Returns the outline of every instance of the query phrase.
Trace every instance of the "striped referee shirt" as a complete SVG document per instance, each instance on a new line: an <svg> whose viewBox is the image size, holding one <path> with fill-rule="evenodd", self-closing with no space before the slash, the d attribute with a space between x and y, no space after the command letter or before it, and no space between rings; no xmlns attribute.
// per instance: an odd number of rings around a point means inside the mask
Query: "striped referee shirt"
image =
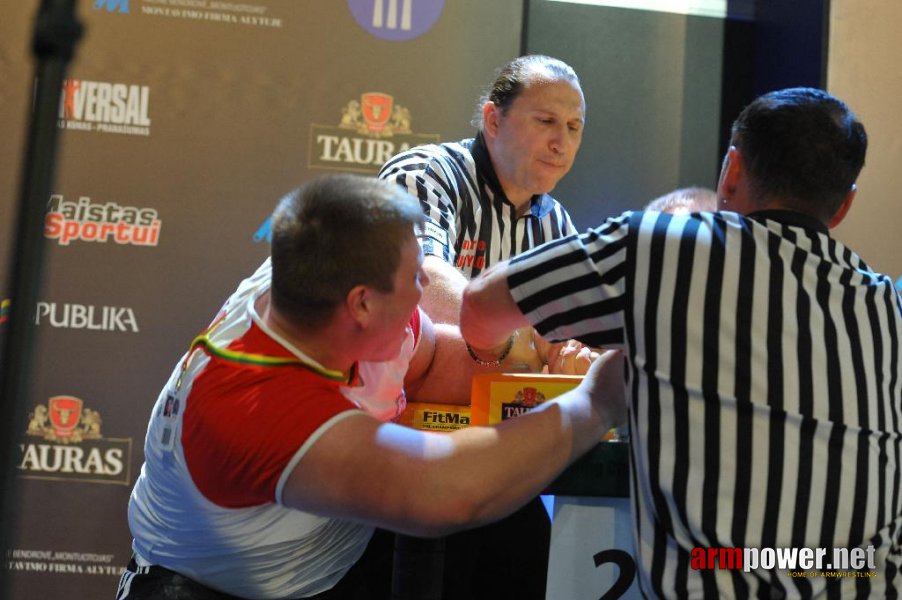
<svg viewBox="0 0 902 600"><path fill-rule="evenodd" d="M575 338L593 346L622 348L628 361L626 380L630 399L631 454L636 553L642 593L658 597L806 597L826 591L829 598L893 596L902 586L898 568L902 565L902 356L902 303L891 279L873 272L856 254L829 236L823 225L799 214L769 210L744 217L730 212L675 216L654 212L628 212L582 234L555 241L513 259L507 280L515 301L541 334L556 340ZM874 548L876 568L867 576L795 575L780 569L693 568L693 549L828 549L822 571L841 571L842 565L830 565L835 548Z"/></svg>
<svg viewBox="0 0 902 600"><path fill-rule="evenodd" d="M459 142L415 147L394 157L384 165L377 177L398 183L419 200L428 221L420 241L425 255L434 255L454 265L469 279L491 266L547 241L563 237L575 232L570 218L564 207L548 194L533 196L528 214L518 216L516 207L508 200L497 178L483 140L480 133L475 139L467 139Z"/></svg>

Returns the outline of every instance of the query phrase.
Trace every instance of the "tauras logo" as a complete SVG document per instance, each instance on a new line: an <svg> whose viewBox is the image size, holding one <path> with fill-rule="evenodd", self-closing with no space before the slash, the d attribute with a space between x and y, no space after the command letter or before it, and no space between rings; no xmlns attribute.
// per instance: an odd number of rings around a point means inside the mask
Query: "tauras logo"
<svg viewBox="0 0 902 600"><path fill-rule="evenodd" d="M342 110L342 115L337 127L311 124L309 160L308 168L336 169L375 173L391 157L414 146L438 141L438 134L416 134L411 131L411 114L407 108L395 103L393 96L380 92L361 93L360 100L350 100Z"/></svg>
<svg viewBox="0 0 902 600"><path fill-rule="evenodd" d="M117 331L138 333L139 329L133 309L128 307L99 306L49 302L38 302L35 317L35 325L45 324L57 328L82 329L101 331Z"/></svg>
<svg viewBox="0 0 902 600"><path fill-rule="evenodd" d="M501 404L501 418L504 420L518 416L527 413L546 400L546 396L535 388L531 387L526 387L517 391L511 402Z"/></svg>
<svg viewBox="0 0 902 600"><path fill-rule="evenodd" d="M520 405L502 404L502 420L505 420L530 412L533 408Z"/></svg>
<svg viewBox="0 0 902 600"><path fill-rule="evenodd" d="M21 454L18 467L21 477L34 479L75 480L96 483L112 483L128 485L131 448L131 439L104 438L101 432L102 420L100 413L84 406L83 400L74 396L60 395L50 397L46 405L37 405L30 415L24 443L19 444ZM28 438L41 438L34 442Z"/></svg>

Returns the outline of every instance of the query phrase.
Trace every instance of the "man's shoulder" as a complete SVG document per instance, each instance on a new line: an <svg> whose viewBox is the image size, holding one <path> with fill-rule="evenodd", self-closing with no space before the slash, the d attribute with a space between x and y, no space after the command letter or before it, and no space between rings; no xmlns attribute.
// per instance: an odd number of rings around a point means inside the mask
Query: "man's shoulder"
<svg viewBox="0 0 902 600"><path fill-rule="evenodd" d="M458 160L463 159L472 160L471 147L473 141L471 138L457 141L422 145L413 147L396 155L396 159L399 157L417 157L434 160Z"/></svg>
<svg viewBox="0 0 902 600"><path fill-rule="evenodd" d="M440 156L463 154L469 155L474 139L472 138L466 138L461 140L453 141L440 142L415 146L398 154L397 156L414 153L427 154L433 154Z"/></svg>
<svg viewBox="0 0 902 600"><path fill-rule="evenodd" d="M465 139L458 141L419 145L400 152L385 163L380 172L379 176L384 177L401 170L427 170L431 168L453 166L460 167L464 166L468 167L473 164L473 158L470 150L473 139Z"/></svg>

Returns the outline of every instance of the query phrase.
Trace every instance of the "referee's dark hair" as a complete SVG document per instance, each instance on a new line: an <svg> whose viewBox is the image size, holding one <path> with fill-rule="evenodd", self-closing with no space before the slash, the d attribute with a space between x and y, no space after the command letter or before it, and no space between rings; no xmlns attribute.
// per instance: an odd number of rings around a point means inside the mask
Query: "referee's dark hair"
<svg viewBox="0 0 902 600"><path fill-rule="evenodd" d="M272 303L279 311L293 319L301 327L314 331L326 323L354 286L365 285L384 293L393 291L394 276L400 264L401 248L406 235L414 235L414 227L422 227L424 215L417 201L396 184L368 177L346 174L320 176L281 198L273 214L273 235L271 249L272 271Z"/></svg>
<svg viewBox="0 0 902 600"><path fill-rule="evenodd" d="M489 88L480 98L477 104L472 123L480 132L483 128L483 107L487 102L491 102L501 109L502 114L506 114L509 107L518 96L535 81L544 81L569 80L580 86L578 76L572 67L559 59L544 55L525 55L514 59L499 69L496 74L496 78Z"/></svg>
<svg viewBox="0 0 902 600"><path fill-rule="evenodd" d="M774 91L759 97L743 110L733 125L731 144L739 148L750 177L752 190L761 200L777 199L783 204L827 222L835 213L854 184L864 163L867 146L867 137L864 127L845 103L822 90L802 87Z"/></svg>

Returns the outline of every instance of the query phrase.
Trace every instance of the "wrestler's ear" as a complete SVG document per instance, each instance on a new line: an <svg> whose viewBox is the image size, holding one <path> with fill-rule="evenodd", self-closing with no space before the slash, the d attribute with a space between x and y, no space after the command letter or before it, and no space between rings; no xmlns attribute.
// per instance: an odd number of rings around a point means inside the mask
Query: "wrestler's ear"
<svg viewBox="0 0 902 600"><path fill-rule="evenodd" d="M743 169L743 163L741 154L735 145L731 145L724 157L718 184L717 190L718 197L726 201L726 205L733 197L737 190L739 182Z"/></svg>
<svg viewBox="0 0 902 600"><path fill-rule="evenodd" d="M373 308L374 296L372 290L368 287L364 285L357 285L350 290L346 297L345 304L348 314L353 321L362 327L367 327L371 322L374 315Z"/></svg>

